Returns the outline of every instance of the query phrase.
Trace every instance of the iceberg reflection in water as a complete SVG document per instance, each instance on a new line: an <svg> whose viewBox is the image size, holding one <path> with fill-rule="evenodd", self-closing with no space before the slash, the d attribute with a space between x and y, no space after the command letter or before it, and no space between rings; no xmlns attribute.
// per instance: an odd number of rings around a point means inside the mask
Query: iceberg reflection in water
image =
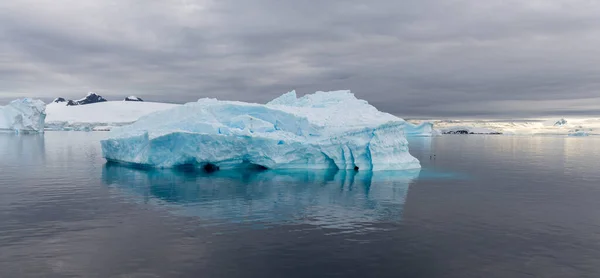
<svg viewBox="0 0 600 278"><path fill-rule="evenodd" d="M107 163L103 169L103 180L107 185L116 187L123 192L133 194L133 198L141 201L175 208L175 212L188 216L195 216L212 224L233 223L244 223L263 226L289 224L307 224L325 228L358 230L369 229L369 225L380 222L389 222L400 221L403 207L410 183L419 175L420 170L375 172L363 171L314 171L309 170L291 171L221 171L210 173L194 169L164 170L130 168L119 164Z"/></svg>

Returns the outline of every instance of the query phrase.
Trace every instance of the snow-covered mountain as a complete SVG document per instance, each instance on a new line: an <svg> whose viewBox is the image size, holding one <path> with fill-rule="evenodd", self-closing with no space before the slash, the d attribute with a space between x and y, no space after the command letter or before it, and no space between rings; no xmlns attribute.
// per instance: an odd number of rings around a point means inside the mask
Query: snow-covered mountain
<svg viewBox="0 0 600 278"><path fill-rule="evenodd" d="M441 129L442 134L493 134L497 135L502 133L498 131L492 129L479 127L459 126L454 126L456 127L452 127Z"/></svg>
<svg viewBox="0 0 600 278"><path fill-rule="evenodd" d="M72 106L65 102L55 102L51 103L46 106L46 119L45 124L47 130L77 130L81 131L104 130L109 130L113 127L129 124L135 122L141 117L153 112L165 110L180 105L174 104L150 102L128 101L102 101L96 103Z"/></svg>
<svg viewBox="0 0 600 278"><path fill-rule="evenodd" d="M106 102L107 100L103 97L95 93L91 92L85 96L85 97L78 100L66 100L65 98L59 97L55 99L54 99L52 103L61 103L65 102L67 106L72 106L83 105L101 102Z"/></svg>
<svg viewBox="0 0 600 278"><path fill-rule="evenodd" d="M140 98L135 96L130 96L128 97L127 97L123 100L126 101L136 101L140 102L144 101Z"/></svg>
<svg viewBox="0 0 600 278"><path fill-rule="evenodd" d="M70 106L83 105L101 102L106 102L107 100L101 96L95 93L91 92L84 97L84 98L77 100L70 100L67 102L67 106Z"/></svg>
<svg viewBox="0 0 600 278"><path fill-rule="evenodd" d="M554 126L563 126L567 124L568 123L566 119L562 118L563 119L557 120L554 124Z"/></svg>
<svg viewBox="0 0 600 278"><path fill-rule="evenodd" d="M67 100L61 97L57 97L59 98L56 98L51 102L56 103L67 102Z"/></svg>

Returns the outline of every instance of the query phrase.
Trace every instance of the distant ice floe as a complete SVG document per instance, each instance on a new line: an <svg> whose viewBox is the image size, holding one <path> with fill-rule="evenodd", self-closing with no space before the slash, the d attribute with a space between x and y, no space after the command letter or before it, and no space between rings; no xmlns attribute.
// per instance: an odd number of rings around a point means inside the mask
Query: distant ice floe
<svg viewBox="0 0 600 278"><path fill-rule="evenodd" d="M589 134L587 132L583 131L575 131L570 133L569 132L568 136L577 137L582 137L589 136Z"/></svg>
<svg viewBox="0 0 600 278"><path fill-rule="evenodd" d="M600 119L593 118L567 119L562 118L560 119L541 119L513 120L509 121L505 120L428 120L433 123L435 128L440 130L446 134L492 134L515 135L560 135L565 136L579 131L583 131L588 135L596 135L600 134Z"/></svg>
<svg viewBox="0 0 600 278"><path fill-rule="evenodd" d="M407 137L429 137L441 135L441 133L439 130L435 130L434 127L433 123L429 122L423 122L419 124L415 124L408 122L407 123L405 127L405 133Z"/></svg>

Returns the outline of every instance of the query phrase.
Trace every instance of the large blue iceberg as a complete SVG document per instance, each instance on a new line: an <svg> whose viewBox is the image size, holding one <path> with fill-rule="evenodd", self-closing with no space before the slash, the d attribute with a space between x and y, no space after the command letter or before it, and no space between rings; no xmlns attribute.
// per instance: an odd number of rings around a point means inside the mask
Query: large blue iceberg
<svg viewBox="0 0 600 278"><path fill-rule="evenodd" d="M201 99L197 102L150 114L141 118L131 125L113 129L107 139L101 142L104 157L109 161L152 167L165 168L189 165L211 169L226 169L246 167L256 167L272 169L310 169L391 170L416 169L421 167L419 161L409 154L405 131L407 122L390 114L379 111L365 101L358 99L349 91L319 92L298 98L293 91L279 97L265 105L232 101L221 101L214 99Z"/></svg>

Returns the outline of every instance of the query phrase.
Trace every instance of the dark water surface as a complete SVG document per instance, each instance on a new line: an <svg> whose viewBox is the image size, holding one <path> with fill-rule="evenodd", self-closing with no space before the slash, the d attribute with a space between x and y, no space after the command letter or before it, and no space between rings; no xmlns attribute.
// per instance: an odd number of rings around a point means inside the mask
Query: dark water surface
<svg viewBox="0 0 600 278"><path fill-rule="evenodd" d="M106 133L49 132L44 136L18 136L0 133L0 277L600 277L600 138L480 136L451 136L411 139L411 152L422 161L423 170L391 173L312 171L278 172L218 172L210 175L197 171L140 170L104 163L98 142Z"/></svg>

